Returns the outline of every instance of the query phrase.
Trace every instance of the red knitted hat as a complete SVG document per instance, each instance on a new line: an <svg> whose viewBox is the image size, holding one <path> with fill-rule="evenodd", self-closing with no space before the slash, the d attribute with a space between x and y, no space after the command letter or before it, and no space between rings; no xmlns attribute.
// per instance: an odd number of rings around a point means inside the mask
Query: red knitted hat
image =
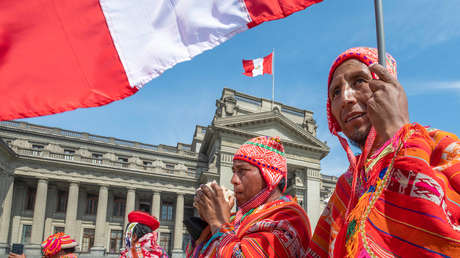
<svg viewBox="0 0 460 258"><path fill-rule="evenodd" d="M358 47L354 48L350 48L338 56L332 65L330 69L327 87L328 87L327 102L327 114L329 129L334 135L342 130L339 125L333 116L331 112L330 102L329 95L329 87L332 80L332 77L337 67L346 61L350 59L356 59L361 62L368 66L374 63L378 63L378 50L374 48L364 47ZM386 68L393 76L397 77L397 65L395 60L388 52L386 55ZM374 78L376 78L376 74L372 74Z"/></svg>
<svg viewBox="0 0 460 258"><path fill-rule="evenodd" d="M135 222L146 225L154 231L155 230L159 227L160 224L158 220L153 216L145 212L141 211L133 211L128 214L128 219L129 223L133 223Z"/></svg>
<svg viewBox="0 0 460 258"><path fill-rule="evenodd" d="M70 248L77 246L77 244L75 240L74 240L68 235L62 232L60 232L50 236L44 241L43 241L41 245L43 252L44 256L50 256L58 253L60 250Z"/></svg>
<svg viewBox="0 0 460 258"><path fill-rule="evenodd" d="M286 179L285 189L287 184L287 162L285 156L284 148L279 137L260 136L249 140L243 144L235 154L233 160L243 160L259 168L260 171L267 185L269 191L273 190L278 184L283 177Z"/></svg>

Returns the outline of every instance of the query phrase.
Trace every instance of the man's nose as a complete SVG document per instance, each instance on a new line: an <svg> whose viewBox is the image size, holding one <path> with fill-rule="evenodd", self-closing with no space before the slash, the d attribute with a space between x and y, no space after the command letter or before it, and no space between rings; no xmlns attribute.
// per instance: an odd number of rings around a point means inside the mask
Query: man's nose
<svg viewBox="0 0 460 258"><path fill-rule="evenodd" d="M347 84L343 87L343 92L342 97L343 95L344 104L355 103L356 101L355 94L355 90Z"/></svg>
<svg viewBox="0 0 460 258"><path fill-rule="evenodd" d="M231 180L231 184L236 185L240 183L239 177L234 173L232 176Z"/></svg>

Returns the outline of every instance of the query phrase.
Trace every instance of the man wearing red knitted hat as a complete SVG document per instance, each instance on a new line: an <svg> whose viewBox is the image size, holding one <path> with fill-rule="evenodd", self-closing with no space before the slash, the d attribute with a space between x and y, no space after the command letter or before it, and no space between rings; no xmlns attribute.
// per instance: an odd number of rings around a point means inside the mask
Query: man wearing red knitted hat
<svg viewBox="0 0 460 258"><path fill-rule="evenodd" d="M201 186L195 197L195 204L202 219L206 221L209 225L187 250L187 257L305 257L311 234L309 221L305 212L291 196L283 194L286 188L287 166L284 148L278 137L263 136L251 139L244 143L234 155L233 164L233 175L231 181L234 187L235 196L237 207L237 212L231 216L231 211L234 201L233 196L228 203L224 197L224 190L215 183L211 183L211 188L205 185Z"/></svg>
<svg viewBox="0 0 460 258"><path fill-rule="evenodd" d="M167 255L164 249L158 245L157 241L158 239L158 235L155 231L159 226L159 221L153 216L147 213L140 211L133 211L128 214L128 224L125 233L125 248L121 252L120 257L125 258L166 258Z"/></svg>
<svg viewBox="0 0 460 258"><path fill-rule="evenodd" d="M458 256L460 252L460 142L455 135L414 123L410 123L407 99L404 89L397 79L395 59L390 55L386 54L386 68L377 64L378 58L377 49L361 47L347 50L336 59L330 70L328 84L327 112L330 132L337 136L347 155L350 165L348 169L338 180L336 188L318 222L308 250L309 257L443 257ZM350 142L361 149L361 153L355 156L351 150L348 142L340 133L346 136Z"/></svg>

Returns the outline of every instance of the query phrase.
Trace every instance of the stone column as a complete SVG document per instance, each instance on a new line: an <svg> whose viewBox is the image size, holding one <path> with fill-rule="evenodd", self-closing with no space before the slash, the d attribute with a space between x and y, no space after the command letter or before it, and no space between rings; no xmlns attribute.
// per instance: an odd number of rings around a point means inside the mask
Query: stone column
<svg viewBox="0 0 460 258"><path fill-rule="evenodd" d="M40 254L41 244L43 240L43 234L45 218L46 204L48 187L48 183L47 179L41 178L38 181L34 207L34 212L32 225L31 240L31 245L26 248L26 255L36 255Z"/></svg>
<svg viewBox="0 0 460 258"><path fill-rule="evenodd" d="M104 244L106 240L105 237L105 230L107 211L108 189L108 185L100 185L99 191L98 202L97 212L96 219L96 227L95 234L94 245L91 249L91 256L103 256L105 249Z"/></svg>
<svg viewBox="0 0 460 258"><path fill-rule="evenodd" d="M160 192L155 191L153 194L152 199L152 215L156 217L159 221L160 211L160 207L161 199Z"/></svg>
<svg viewBox="0 0 460 258"><path fill-rule="evenodd" d="M184 196L182 193L178 193L177 197L176 206L175 222L174 233L174 243L172 253L172 258L176 258L183 257L182 243L183 235L183 227L184 205Z"/></svg>
<svg viewBox="0 0 460 258"><path fill-rule="evenodd" d="M128 214L135 209L135 188L128 188L126 200L125 211L125 216L124 220L123 231L124 231L128 223Z"/></svg>
<svg viewBox="0 0 460 258"><path fill-rule="evenodd" d="M68 193L67 208L66 207L65 229L65 233L69 235L74 239L76 238L76 223L78 204L79 186L78 182L70 182Z"/></svg>
<svg viewBox="0 0 460 258"><path fill-rule="evenodd" d="M307 202L307 207L306 211L309 218L312 230L315 228L320 216L320 198L321 180L319 170L310 168L308 168L307 173L307 179L306 186L307 184L306 198L303 200Z"/></svg>
<svg viewBox="0 0 460 258"><path fill-rule="evenodd" d="M9 231L10 221L12 206L13 195L14 181L14 176L7 176L1 190L2 191L6 191L0 195L5 197L1 203L1 207L0 228L0 254L5 254L8 246L8 237Z"/></svg>

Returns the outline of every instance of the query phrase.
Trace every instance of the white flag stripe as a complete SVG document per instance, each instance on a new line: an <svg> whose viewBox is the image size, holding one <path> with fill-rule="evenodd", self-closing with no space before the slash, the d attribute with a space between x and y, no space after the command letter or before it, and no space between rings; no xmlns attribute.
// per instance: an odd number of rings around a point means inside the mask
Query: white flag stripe
<svg viewBox="0 0 460 258"><path fill-rule="evenodd" d="M253 76L263 75L263 60L265 59L261 58L258 58L253 60L254 67L253 72Z"/></svg>
<svg viewBox="0 0 460 258"><path fill-rule="evenodd" d="M140 87L162 73L162 72L180 62L188 60L204 51L212 48L227 40L235 34L248 29L246 24L251 21L243 0L138 0L134 1L118 0L99 0L107 21L114 43L126 72L130 85Z"/></svg>

